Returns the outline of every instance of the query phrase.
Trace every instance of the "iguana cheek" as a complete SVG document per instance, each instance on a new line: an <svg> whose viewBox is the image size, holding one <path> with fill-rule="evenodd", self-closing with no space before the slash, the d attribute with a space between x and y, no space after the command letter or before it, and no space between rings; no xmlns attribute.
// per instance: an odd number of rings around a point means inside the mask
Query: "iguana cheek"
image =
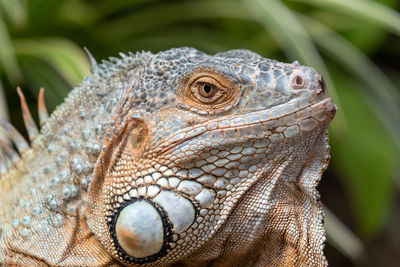
<svg viewBox="0 0 400 267"><path fill-rule="evenodd" d="M158 253L162 248L164 241L164 234L163 225L160 213L154 206L144 200L138 200L127 206L121 211L118 217L116 225L116 234L119 245L124 249L127 254L137 258L144 258Z"/></svg>

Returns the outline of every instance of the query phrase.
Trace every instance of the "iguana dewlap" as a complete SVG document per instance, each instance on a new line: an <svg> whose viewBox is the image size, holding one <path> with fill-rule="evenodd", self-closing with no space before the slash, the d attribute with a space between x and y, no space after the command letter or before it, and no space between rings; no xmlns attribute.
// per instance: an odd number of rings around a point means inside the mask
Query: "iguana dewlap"
<svg viewBox="0 0 400 267"><path fill-rule="evenodd" d="M155 54L145 52L113 58L98 65L94 62L92 74L73 90L49 118L43 103L43 92L40 98L39 113L42 126L39 133L34 124L21 93L24 118L30 138L30 145L4 119L0 121L20 153L0 141L3 155L0 160L0 265L41 266L107 266L112 265L147 266L327 266L323 252L325 237L323 221L324 214L316 187L329 161L327 127L337 110L329 97L323 78L312 69L296 62L289 64L267 59L247 50L233 50L211 56L192 48L177 48Z"/></svg>

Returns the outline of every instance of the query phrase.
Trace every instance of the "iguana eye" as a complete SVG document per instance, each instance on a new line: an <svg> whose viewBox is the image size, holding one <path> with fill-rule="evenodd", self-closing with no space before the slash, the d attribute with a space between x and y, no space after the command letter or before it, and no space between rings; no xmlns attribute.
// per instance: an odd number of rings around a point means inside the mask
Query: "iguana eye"
<svg viewBox="0 0 400 267"><path fill-rule="evenodd" d="M222 86L219 82L214 79L210 77L201 77L192 83L191 87L191 91L196 99L204 103L218 103L218 102L221 98L226 93L227 89Z"/></svg>
<svg viewBox="0 0 400 267"><path fill-rule="evenodd" d="M236 101L240 91L240 88L238 83L226 76L213 70L199 69L183 80L185 87L184 93L189 101L186 101L182 104L191 106L203 111L214 113L219 110L228 110Z"/></svg>

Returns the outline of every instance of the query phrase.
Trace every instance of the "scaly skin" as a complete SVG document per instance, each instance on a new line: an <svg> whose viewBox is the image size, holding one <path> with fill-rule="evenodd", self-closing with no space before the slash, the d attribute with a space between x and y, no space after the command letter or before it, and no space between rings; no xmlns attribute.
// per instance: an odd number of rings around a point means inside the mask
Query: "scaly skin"
<svg viewBox="0 0 400 267"><path fill-rule="evenodd" d="M0 242L0 262L4 265L20 265L97 266L101 265L156 266L324 266L328 263L323 254L324 241L323 212L316 187L329 161L327 126L334 116L336 108L328 96L323 80L313 69L296 63L287 64L263 58L248 50L235 50L210 56L191 48L177 48L155 54L145 53L132 54L94 66L92 76L85 79L54 112L31 143L31 147L21 152L21 159L1 177Z"/></svg>

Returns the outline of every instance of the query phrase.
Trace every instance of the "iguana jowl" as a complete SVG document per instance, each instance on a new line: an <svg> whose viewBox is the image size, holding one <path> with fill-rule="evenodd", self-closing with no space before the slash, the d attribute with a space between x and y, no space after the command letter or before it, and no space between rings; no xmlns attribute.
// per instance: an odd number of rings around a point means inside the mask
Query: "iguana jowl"
<svg viewBox="0 0 400 267"><path fill-rule="evenodd" d="M100 265L155 266L320 266L328 265L323 253L325 237L323 223L324 214L316 187L329 161L327 127L337 110L329 97L323 79L311 68L296 63L288 64L264 58L248 50L234 50L210 56L192 48L178 48L154 54L144 52L126 55L93 66L92 76L86 78L48 118L41 102L40 111L42 128L39 135L24 104L24 116L31 141L30 147L4 119L0 121L18 147L19 155L2 142L4 156L0 160L2 173L0 183L0 262L4 265L63 265L96 266Z"/></svg>

